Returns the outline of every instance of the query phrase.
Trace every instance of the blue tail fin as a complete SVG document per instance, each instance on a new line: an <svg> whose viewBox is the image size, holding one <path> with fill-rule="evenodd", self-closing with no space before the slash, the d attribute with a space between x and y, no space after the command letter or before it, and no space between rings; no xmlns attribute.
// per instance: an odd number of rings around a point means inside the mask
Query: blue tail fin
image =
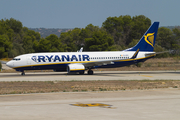
<svg viewBox="0 0 180 120"><path fill-rule="evenodd" d="M159 25L159 22L154 22L146 32L137 44L133 47L125 50L126 51L137 51L139 48L139 51L144 51L153 52L156 38Z"/></svg>

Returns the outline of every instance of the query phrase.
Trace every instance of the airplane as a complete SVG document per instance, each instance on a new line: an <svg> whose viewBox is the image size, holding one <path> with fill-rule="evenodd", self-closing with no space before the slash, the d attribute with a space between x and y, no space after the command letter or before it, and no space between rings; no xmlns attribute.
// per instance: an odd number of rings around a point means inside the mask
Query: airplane
<svg viewBox="0 0 180 120"><path fill-rule="evenodd" d="M83 51L83 47L80 47L82 48L78 51L76 52L82 52Z"/></svg>
<svg viewBox="0 0 180 120"><path fill-rule="evenodd" d="M148 59L153 58L156 54L156 52L153 52L158 29L159 25L159 22L154 22L145 33L137 44L133 47L126 49L122 51L107 51L84 52L82 47L79 52L55 52L37 53L33 53L20 55L16 57L12 60L6 63L6 65L16 70L21 72L21 75L25 75L25 70L47 70L52 69L56 72L62 72L66 71L69 73L74 72L78 73L82 75L87 70L89 75L93 75L93 70L91 69L100 68L110 68L126 66L140 62L144 62Z"/></svg>

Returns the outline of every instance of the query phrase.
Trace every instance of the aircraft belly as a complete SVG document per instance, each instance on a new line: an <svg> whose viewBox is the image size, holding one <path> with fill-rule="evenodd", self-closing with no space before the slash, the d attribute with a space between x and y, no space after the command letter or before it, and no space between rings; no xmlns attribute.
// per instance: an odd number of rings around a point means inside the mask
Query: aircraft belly
<svg viewBox="0 0 180 120"><path fill-rule="evenodd" d="M29 70L43 70L54 69L59 70L66 71L67 65L68 64L54 64L50 65L46 64L48 65L38 65L24 66L16 68L14 68L18 71Z"/></svg>

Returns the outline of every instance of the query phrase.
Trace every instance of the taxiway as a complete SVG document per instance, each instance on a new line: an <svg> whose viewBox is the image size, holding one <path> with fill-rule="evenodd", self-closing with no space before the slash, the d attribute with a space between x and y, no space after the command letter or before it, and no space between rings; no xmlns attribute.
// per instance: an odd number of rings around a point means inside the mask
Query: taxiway
<svg viewBox="0 0 180 120"><path fill-rule="evenodd" d="M21 76L21 73L0 73L0 81L57 81L63 81L82 80L180 80L180 71L96 71L95 70L94 75L86 75L88 74L83 75L73 74L69 75L65 72L27 72L25 76Z"/></svg>

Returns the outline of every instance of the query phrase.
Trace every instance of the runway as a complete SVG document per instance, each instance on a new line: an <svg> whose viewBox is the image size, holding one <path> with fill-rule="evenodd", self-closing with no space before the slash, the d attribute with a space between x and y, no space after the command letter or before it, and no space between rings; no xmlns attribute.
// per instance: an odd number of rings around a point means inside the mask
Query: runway
<svg viewBox="0 0 180 120"><path fill-rule="evenodd" d="M153 120L170 120L168 119L178 120L180 116L180 88L169 88L167 89L141 90L110 91L100 92L70 92L48 93L24 94L0 95L0 120L25 120L23 119L30 120L32 119L37 120L50 120L48 119L57 120L57 119L64 120L116 120L122 119L125 120ZM0 73L0 81L62 81L85 80L157 80L180 80L180 71L95 71L95 75L67 75L66 73L48 72L27 72L25 76L21 76L20 73ZM75 106L74 104L78 104L80 106Z"/></svg>
<svg viewBox="0 0 180 120"><path fill-rule="evenodd" d="M25 76L21 76L21 73L0 73L0 81L57 81L63 81L82 80L180 80L180 71L94 71L94 75L90 75L84 74L86 75L80 75L74 74L69 75L65 72L27 72Z"/></svg>
<svg viewBox="0 0 180 120"><path fill-rule="evenodd" d="M141 90L127 91L105 92L89 92L71 93L65 92L67 93L46 93L36 94L14 95L0 95L0 119L3 120L47 120L91 120L145 120L143 119L150 120L179 120L180 114L180 89L160 89L158 90ZM98 106L80 107L82 106L74 106L71 104L77 104L82 104L103 104L110 105L110 107Z"/></svg>

